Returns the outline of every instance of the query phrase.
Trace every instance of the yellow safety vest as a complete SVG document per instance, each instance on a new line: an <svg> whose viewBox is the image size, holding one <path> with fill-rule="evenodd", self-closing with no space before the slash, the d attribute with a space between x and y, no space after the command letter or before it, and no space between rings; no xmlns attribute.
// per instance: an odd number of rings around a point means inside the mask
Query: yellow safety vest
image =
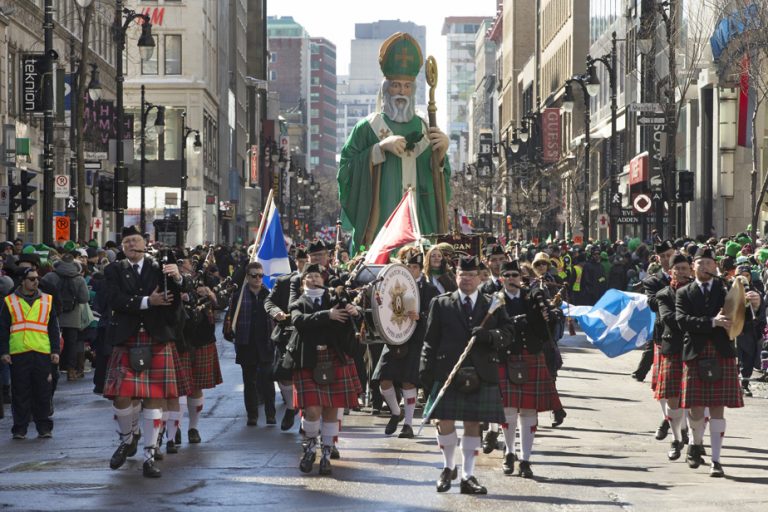
<svg viewBox="0 0 768 512"><path fill-rule="evenodd" d="M10 338L9 342L11 355L33 351L50 355L51 347L48 331L48 325L52 304L52 296L42 292L40 297L31 305L16 294L9 295L4 299L11 316Z"/></svg>
<svg viewBox="0 0 768 512"><path fill-rule="evenodd" d="M580 284L582 276L582 267L577 265L572 268L574 269L576 274L576 278L574 283L572 287L573 292L579 292L580 290Z"/></svg>

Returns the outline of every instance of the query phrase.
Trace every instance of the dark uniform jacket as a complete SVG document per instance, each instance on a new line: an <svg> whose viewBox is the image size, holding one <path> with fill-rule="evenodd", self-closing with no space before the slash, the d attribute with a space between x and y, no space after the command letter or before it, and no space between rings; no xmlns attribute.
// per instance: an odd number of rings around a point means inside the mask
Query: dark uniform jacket
<svg viewBox="0 0 768 512"><path fill-rule="evenodd" d="M472 328L480 326L488 311L491 303L491 298L479 293L470 319L465 315L458 290L440 295L432 301L427 324L420 365L420 373L423 383L438 381L445 381L467 345L472 335ZM474 366L481 380L488 384L498 384L498 348L510 344L512 334L509 319L504 308L500 306L485 325L490 335L490 343L475 343L462 365L464 367Z"/></svg>
<svg viewBox="0 0 768 512"><path fill-rule="evenodd" d="M658 308L657 319L655 326L655 338L661 339L661 353L667 356L681 354L683 349L683 344L684 334L677 321L676 312L676 291L670 286L666 286L655 294L654 300Z"/></svg>
<svg viewBox="0 0 768 512"><path fill-rule="evenodd" d="M547 307L549 322L545 321L538 304L528 291L521 291L519 298L511 299L509 295L505 295L505 308L513 329L512 343L502 351L502 355L520 355L524 347L530 354L539 354L543 349L545 344L549 342L552 330L563 316L555 309ZM544 293L539 288L538 293Z"/></svg>
<svg viewBox="0 0 768 512"><path fill-rule="evenodd" d="M328 350L334 351L341 361L346 361L346 355L353 357L356 343L351 319L343 323L330 319L330 309L339 302L326 291L321 298L321 305L316 307L313 300L305 294L289 305L289 309L295 330L288 345L284 365L294 369L309 368L315 368L317 363L317 346L326 346Z"/></svg>
<svg viewBox="0 0 768 512"><path fill-rule="evenodd" d="M664 329L659 312L659 308L656 297L656 294L670 284L670 279L662 270L657 273L648 277L642 281L643 289L646 295L650 309L656 314L656 318L654 326L654 342L658 345L662 344L661 333Z"/></svg>
<svg viewBox="0 0 768 512"><path fill-rule="evenodd" d="M323 281L328 288L333 288L344 284L344 276L342 276L338 270L332 267L326 267L322 273ZM290 274L289 304L298 300L302 295L302 278L300 273Z"/></svg>
<svg viewBox="0 0 768 512"><path fill-rule="evenodd" d="M293 327L291 324L290 318L278 323L275 316L281 313L289 313L288 309L290 301L291 283L292 278L298 275L298 271L287 275L280 276L275 282L272 289L264 303L264 307L269 316L276 322L272 335L272 340L277 343L287 344L291 333L293 332Z"/></svg>
<svg viewBox="0 0 768 512"><path fill-rule="evenodd" d="M157 288L163 289L165 280L160 264L150 257L145 256L140 275L136 275L129 260L116 261L106 267L105 272L108 303L112 313L106 336L108 343L112 345L122 344L129 338L136 335L140 327L144 327L154 342L164 343L180 339L183 325L183 312L180 294L182 285L177 284L171 277L167 277L168 293L174 297L173 305L167 306L150 306L144 310L140 309L143 296L148 296Z"/></svg>
<svg viewBox="0 0 768 512"><path fill-rule="evenodd" d="M480 289L480 293L487 295L491 295L503 289L503 286L500 281L494 282L492 278L491 278L483 284Z"/></svg>
<svg viewBox="0 0 768 512"><path fill-rule="evenodd" d="M721 327L713 327L713 318L717 316L724 304L727 291L721 279L712 279L709 294L709 300L705 301L704 295L696 280L677 290L676 297L676 317L679 327L684 333L683 360L689 361L697 357L703 350L707 342L711 341L719 354L724 357L736 357L735 350L726 330Z"/></svg>

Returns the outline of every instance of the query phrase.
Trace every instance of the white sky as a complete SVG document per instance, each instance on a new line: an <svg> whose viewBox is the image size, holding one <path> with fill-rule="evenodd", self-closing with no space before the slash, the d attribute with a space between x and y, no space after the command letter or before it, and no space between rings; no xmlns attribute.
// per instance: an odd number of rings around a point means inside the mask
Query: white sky
<svg viewBox="0 0 768 512"><path fill-rule="evenodd" d="M425 56L433 55L438 63L438 86L436 92L439 125L445 130L446 95L445 91L446 49L446 39L441 34L444 18L450 16L495 16L497 0L388 0L384 2L368 0L269 0L266 13L271 16L293 16L295 20L305 28L311 37L323 37L331 41L336 45L337 57L337 75L347 75L350 58L350 42L354 37L354 23L366 23L382 20L397 19L427 26L427 48L422 50Z"/></svg>

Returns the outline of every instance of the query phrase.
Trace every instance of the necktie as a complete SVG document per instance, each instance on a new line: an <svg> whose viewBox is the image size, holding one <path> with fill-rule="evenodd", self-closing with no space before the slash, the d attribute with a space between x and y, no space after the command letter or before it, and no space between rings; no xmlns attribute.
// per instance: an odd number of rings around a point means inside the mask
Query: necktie
<svg viewBox="0 0 768 512"><path fill-rule="evenodd" d="M138 278L139 275L140 277L139 269L139 265L137 264L133 264L133 268L134 272Z"/></svg>
<svg viewBox="0 0 768 512"><path fill-rule="evenodd" d="M710 293L709 286L710 288L710 284L711 283L707 282L702 284L702 289L705 300L705 302L708 302Z"/></svg>
<svg viewBox="0 0 768 512"><path fill-rule="evenodd" d="M314 302L315 308L319 308L321 305L321 299L318 297L314 299Z"/></svg>
<svg viewBox="0 0 768 512"><path fill-rule="evenodd" d="M466 318L471 318L473 307L471 299L469 296L466 296L463 303L463 308L464 314L468 317Z"/></svg>

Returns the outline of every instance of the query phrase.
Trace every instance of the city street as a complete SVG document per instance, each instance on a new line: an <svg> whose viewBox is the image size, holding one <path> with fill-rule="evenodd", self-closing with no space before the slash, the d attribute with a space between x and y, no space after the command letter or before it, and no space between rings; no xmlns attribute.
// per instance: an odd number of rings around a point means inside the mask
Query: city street
<svg viewBox="0 0 768 512"><path fill-rule="evenodd" d="M542 413L531 466L536 476L532 481L501 474L501 452L480 456L476 475L489 491L488 497L470 497L458 495L458 480L447 494L437 494L433 488L441 460L436 448L433 427L426 428L420 439L404 440L382 436L386 418L358 412L346 417L340 445L342 460L333 462L333 476L303 475L298 471L299 448L298 424L289 434L263 424L263 414L258 427L246 427L239 368L234 364L234 349L229 343L219 342L225 383L208 394L200 428L203 444L186 445L186 430L179 454L164 457L161 480L142 478L139 455L118 471L107 469L116 438L109 402L91 393L92 385L87 380L72 384L62 380L56 398L54 439L15 441L10 440L10 409L0 424L0 508L4 510L240 510L257 508L264 510L453 510L481 507L485 510L647 510L680 509L695 502L695 510L765 510L768 456L763 434L768 418L766 385L754 383L755 398L746 398L746 408L727 412L728 428L722 460L727 477L719 480L708 477L708 468L689 469L682 459L670 464L665 456L670 440L656 441L653 436L660 414L647 383L641 384L628 377L639 357L639 352L609 360L587 343L582 335L563 340L565 366L557 383L569 416L561 427L552 429L550 415Z"/></svg>

